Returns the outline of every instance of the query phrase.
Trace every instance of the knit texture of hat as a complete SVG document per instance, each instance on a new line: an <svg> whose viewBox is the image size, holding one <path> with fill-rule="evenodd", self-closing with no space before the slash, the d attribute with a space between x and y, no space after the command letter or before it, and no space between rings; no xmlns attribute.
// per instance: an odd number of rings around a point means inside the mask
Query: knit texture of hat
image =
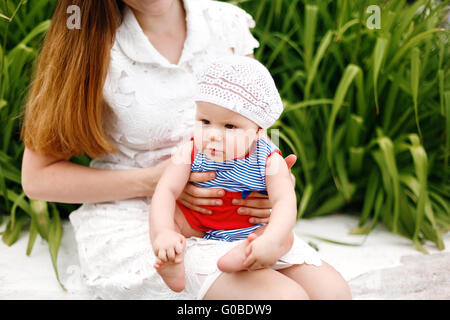
<svg viewBox="0 0 450 320"><path fill-rule="evenodd" d="M251 120L264 129L266 129L274 124L281 114L283 110L283 104L273 79L270 73L265 66L258 61L252 58L244 56L231 55L214 61L206 66L196 75L197 79L197 91L195 100L212 103L238 113Z"/></svg>

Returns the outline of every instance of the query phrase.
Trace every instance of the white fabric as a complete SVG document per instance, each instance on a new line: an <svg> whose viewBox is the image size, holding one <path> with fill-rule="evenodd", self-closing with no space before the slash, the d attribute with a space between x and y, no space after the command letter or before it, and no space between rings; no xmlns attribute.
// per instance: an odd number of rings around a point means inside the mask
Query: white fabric
<svg viewBox="0 0 450 320"><path fill-rule="evenodd" d="M105 127L111 140L120 152L106 155L92 160L90 166L102 169L128 169L154 166L171 155L182 141L193 135L195 72L203 65L221 56L234 54L241 55L251 54L258 43L248 30L255 25L251 16L237 6L212 0L183 0L187 16L187 38L179 64L172 64L157 51L147 39L130 8L125 10L124 21L117 31L115 42L111 52L111 62L104 90L104 96L112 111L106 120ZM186 289L180 293L175 293L168 289L153 268L154 258L149 238L148 217L151 202L151 198L137 198L128 200L94 204L85 204L70 214L70 220L74 228L83 278L94 297L105 299L201 299L214 281L220 274L216 266L217 259L237 244L191 238L187 240L186 257ZM285 259L291 262L321 264L317 253L301 240L296 239L295 259Z"/></svg>
<svg viewBox="0 0 450 320"><path fill-rule="evenodd" d="M209 64L197 74L197 92L195 100L212 103L223 107L240 114L254 122L264 129L268 128L274 124L281 114L283 110L283 104L274 81L270 73L264 65L257 60L244 56L233 56L235 55L221 58Z"/></svg>

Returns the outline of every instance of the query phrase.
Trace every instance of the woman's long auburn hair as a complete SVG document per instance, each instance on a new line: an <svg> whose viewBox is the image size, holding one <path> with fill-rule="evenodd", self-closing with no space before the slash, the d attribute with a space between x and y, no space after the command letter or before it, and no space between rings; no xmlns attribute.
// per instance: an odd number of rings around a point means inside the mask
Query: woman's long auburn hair
<svg viewBox="0 0 450 320"><path fill-rule="evenodd" d="M23 124L21 130L21 137L26 147L42 155L64 158L86 154L91 157L97 157L108 152L117 152L106 137L103 126L103 120L108 108L103 98L103 89L110 60L110 51L113 44L116 31L122 20L123 3L119 0L59 0L56 7L49 30L45 38L42 49L26 103ZM66 11L70 5L77 5L80 9L81 29L71 29L67 28L67 19L71 16Z"/></svg>

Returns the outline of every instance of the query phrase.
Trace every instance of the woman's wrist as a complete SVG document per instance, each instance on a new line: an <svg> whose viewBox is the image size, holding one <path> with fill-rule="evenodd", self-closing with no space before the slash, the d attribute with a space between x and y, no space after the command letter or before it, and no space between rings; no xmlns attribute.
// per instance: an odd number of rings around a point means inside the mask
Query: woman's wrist
<svg viewBox="0 0 450 320"><path fill-rule="evenodd" d="M137 190L138 196L145 197L152 196L156 189L157 184L162 175L170 160L165 160L155 166L147 168L140 169L136 172Z"/></svg>

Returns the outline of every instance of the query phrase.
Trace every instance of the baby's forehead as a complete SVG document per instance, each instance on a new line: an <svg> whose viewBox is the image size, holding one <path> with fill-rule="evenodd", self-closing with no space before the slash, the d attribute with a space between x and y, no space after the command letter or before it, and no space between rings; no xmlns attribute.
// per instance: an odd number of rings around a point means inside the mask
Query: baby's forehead
<svg viewBox="0 0 450 320"><path fill-rule="evenodd" d="M214 116L219 117L232 117L241 116L240 114L231 110L230 109L220 105L208 102L200 101L198 101L197 104L196 113L199 114Z"/></svg>
<svg viewBox="0 0 450 320"><path fill-rule="evenodd" d="M206 102L197 102L196 117L198 119L206 117L210 121L214 121L222 123L231 122L243 124L251 126L253 125L258 126L253 121L244 116L237 112L232 111L227 108L214 104Z"/></svg>

